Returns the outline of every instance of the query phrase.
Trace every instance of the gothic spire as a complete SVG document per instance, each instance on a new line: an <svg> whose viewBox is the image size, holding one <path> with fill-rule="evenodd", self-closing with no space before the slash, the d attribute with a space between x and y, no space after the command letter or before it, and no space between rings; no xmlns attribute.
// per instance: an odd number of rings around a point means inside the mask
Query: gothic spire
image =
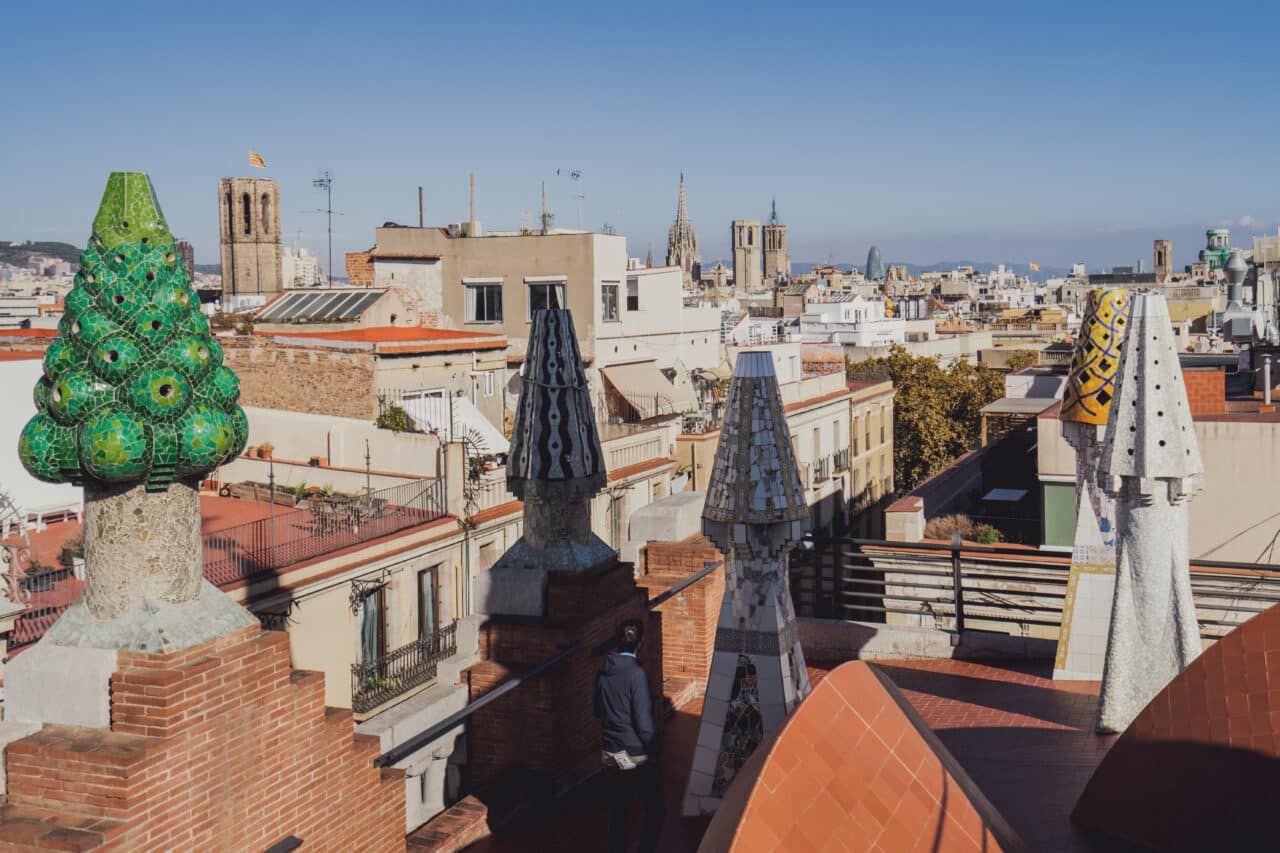
<svg viewBox="0 0 1280 853"><path fill-rule="evenodd" d="M683 171L680 175L678 206L676 220L678 224L688 223L688 218Z"/></svg>
<svg viewBox="0 0 1280 853"><path fill-rule="evenodd" d="M779 224L776 208L776 196L773 196L771 203L771 212L769 221L771 225L775 225Z"/></svg>

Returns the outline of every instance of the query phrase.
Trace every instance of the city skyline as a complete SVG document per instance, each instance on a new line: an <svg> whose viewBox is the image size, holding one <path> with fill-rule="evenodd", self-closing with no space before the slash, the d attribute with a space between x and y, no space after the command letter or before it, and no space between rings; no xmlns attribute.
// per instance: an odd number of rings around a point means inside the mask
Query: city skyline
<svg viewBox="0 0 1280 853"><path fill-rule="evenodd" d="M665 242L682 170L705 261L729 257L729 223L736 218L765 220L775 195L796 262L859 262L874 242L890 262L934 263L951 260L1101 267L1148 258L1153 238L1173 238L1176 267L1192 260L1206 229L1231 223L1233 244L1276 229L1280 213L1264 147L1280 121L1252 108L1275 74L1261 54L1239 49L1238 19L1262 25L1277 14L1265 6L1215 18L1189 6L1161 10L1161 16L1110 8L1100 29L1095 5L1076 5L1070 12L896 13L892 10L825 11L773 21L681 8L677 14L718 37L695 44L672 35L663 9L564 12L554 17L516 6L481 19L456 9L422 11L394 3L378 19L346 19L324 4L307 10L182 9L177 42L172 17L86 8L76 29L59 35L56 51L35 35L56 30L57 18L37 7L14 10L10 23L16 38L0 65L40 106L40 128L12 133L1 143L0 182L10 203L0 207L0 239L55 239L82 245L89 227L75 215L96 201L81 196L105 170L145 166L163 192L174 231L192 241L199 264L217 262L217 179L240 175L273 177L281 183L282 236L325 257L323 198L310 182L322 168L334 173L335 255L368 247L382 222L417 223L417 185L425 186L428 224L465 220L469 171L477 174L477 217L485 229L515 229L537 218L543 179L560 227L578 225L573 168L582 171L584 228L619 227L635 257ZM1192 38L1210 54L1229 57L1229 73L1189 61L1176 44ZM104 38L131 38L148 50L103 56L90 46ZM826 51L815 33L862 35ZM268 170L249 169L250 148L265 156ZM477 63L472 47L483 36L488 59ZM103 74L125 84L101 88Z"/></svg>

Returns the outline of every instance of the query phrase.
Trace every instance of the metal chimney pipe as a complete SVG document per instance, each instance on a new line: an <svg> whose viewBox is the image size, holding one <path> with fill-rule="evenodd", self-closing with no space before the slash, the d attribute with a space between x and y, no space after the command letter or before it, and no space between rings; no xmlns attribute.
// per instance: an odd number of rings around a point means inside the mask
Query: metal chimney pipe
<svg viewBox="0 0 1280 853"><path fill-rule="evenodd" d="M424 211L423 188L420 184L418 187L419 217L419 227L424 229Z"/></svg>
<svg viewBox="0 0 1280 853"><path fill-rule="evenodd" d="M1272 401L1272 390L1271 371L1272 355L1268 352L1264 357L1263 375L1264 381L1264 404L1270 405Z"/></svg>

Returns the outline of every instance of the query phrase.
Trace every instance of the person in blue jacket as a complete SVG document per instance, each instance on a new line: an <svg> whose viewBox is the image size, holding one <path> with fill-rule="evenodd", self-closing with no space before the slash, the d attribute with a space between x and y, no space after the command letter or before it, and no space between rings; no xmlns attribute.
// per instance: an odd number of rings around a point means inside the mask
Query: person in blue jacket
<svg viewBox="0 0 1280 853"><path fill-rule="evenodd" d="M657 759L658 735L655 727L647 676L637 657L643 642L643 623L630 619L619 627L617 639L618 651L609 654L597 677L595 696L595 714L601 723L604 767L611 778L611 799L609 834L609 853L625 853L631 807L637 796L641 799L645 813L639 848L640 853L656 852L665 814L661 769Z"/></svg>

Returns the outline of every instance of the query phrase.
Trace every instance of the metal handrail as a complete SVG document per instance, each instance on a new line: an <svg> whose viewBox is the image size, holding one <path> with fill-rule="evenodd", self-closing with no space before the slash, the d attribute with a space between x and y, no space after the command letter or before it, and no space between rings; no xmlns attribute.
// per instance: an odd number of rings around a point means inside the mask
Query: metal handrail
<svg viewBox="0 0 1280 853"><path fill-rule="evenodd" d="M1064 562L1037 562L1024 551L1009 559L1010 551L996 547L963 543L908 543L840 537L809 538L806 552L817 557L811 569L803 562L793 563L793 581L801 602L811 594L816 616L829 609L832 617L857 612L952 618L957 641L964 630L966 616L988 622L1017 622L1047 626L1060 625L1070 566ZM1280 565L1194 560L1190 572L1197 608L1204 615L1197 619L1205 636L1214 637L1231 628L1280 600ZM1001 583L1022 585L1027 588L1002 588ZM1202 571L1206 569L1235 571L1241 574ZM813 546L820 542L826 549L814 553Z"/></svg>

